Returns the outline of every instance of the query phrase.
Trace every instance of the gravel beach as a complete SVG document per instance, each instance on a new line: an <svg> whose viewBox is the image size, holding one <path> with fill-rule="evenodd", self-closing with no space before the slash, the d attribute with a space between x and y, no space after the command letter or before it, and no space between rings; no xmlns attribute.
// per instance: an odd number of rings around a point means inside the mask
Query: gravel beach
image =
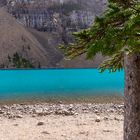
<svg viewBox="0 0 140 140"><path fill-rule="evenodd" d="M124 104L115 104L111 103L105 104L98 104L82 103L64 104L60 102L56 104L54 103L49 103L27 104L0 105L0 140L123 140L123 122Z"/></svg>

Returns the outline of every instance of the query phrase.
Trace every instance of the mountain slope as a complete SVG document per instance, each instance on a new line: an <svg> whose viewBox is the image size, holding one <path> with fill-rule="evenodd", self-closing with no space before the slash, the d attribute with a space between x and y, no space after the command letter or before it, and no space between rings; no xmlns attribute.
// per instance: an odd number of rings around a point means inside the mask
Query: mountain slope
<svg viewBox="0 0 140 140"><path fill-rule="evenodd" d="M0 63L1 67L15 67L13 63L12 65L12 60L10 63L9 59L11 59L16 55L14 54L18 54L18 56L25 59L35 67L37 67L41 65L42 67L46 67L47 65L47 55L46 51L31 33L30 33L21 25L10 15L7 12L5 8L0 8Z"/></svg>
<svg viewBox="0 0 140 140"><path fill-rule="evenodd" d="M85 55L79 56L77 58L70 60L66 60L63 56L63 52L60 52L62 51L58 49L58 45L62 42L61 41L59 34L54 33L40 32L33 29L29 29L28 27L28 31L30 31L36 38L45 49L48 56L47 61L49 65L48 67L63 68L88 68L92 67L95 68L99 66L99 65L103 60L104 59L102 55L100 55L100 54L95 57L94 60L86 60L86 56Z"/></svg>
<svg viewBox="0 0 140 140"><path fill-rule="evenodd" d="M1 8L0 9L0 68L27 68L32 67L39 68L37 67L48 68L62 68L93 67L97 67L99 64L103 59L100 55L96 57L95 61L89 61L85 60L85 56L84 55L76 58L72 60L65 60L63 57L63 53L58 49L58 45L64 42L67 44L73 40L71 36L71 32L73 32L73 30L71 31L67 30L68 26L64 22L62 25L62 21L67 21L67 16L59 23L58 21L57 24L57 30L53 31L48 31L43 29L43 31L37 31L36 28L34 30L32 27L24 26L25 24L21 21L23 20L16 19L13 15L8 13L10 11L6 10L9 7L5 0L1 0L0 3L0 7L5 5L5 7ZM32 23L37 22L38 26L42 23L36 19L37 17L42 21L42 17L46 22L50 18L43 17L43 14L47 14L45 12L41 12L42 6L40 4L41 8L37 6L37 12L33 7L33 12L32 9L31 4L27 3L25 7L19 7L19 10L20 14L16 14L16 16L21 16L23 19L25 15L27 18L31 16L36 17L35 19L30 19L31 24ZM52 11L55 21L62 17L54 11ZM75 13L74 11L74 15L71 17L76 19L77 22L77 17L73 16L78 14L80 17L79 13ZM23 11L27 12L29 9L29 13L24 13ZM28 10L27 11L25 10L28 6ZM12 1L11 5L14 5ZM40 19L38 16L40 15ZM49 25L48 28L50 29ZM93 1L95 0L90 0ZM60 12L59 10L58 13ZM77 25L76 28L78 27Z"/></svg>

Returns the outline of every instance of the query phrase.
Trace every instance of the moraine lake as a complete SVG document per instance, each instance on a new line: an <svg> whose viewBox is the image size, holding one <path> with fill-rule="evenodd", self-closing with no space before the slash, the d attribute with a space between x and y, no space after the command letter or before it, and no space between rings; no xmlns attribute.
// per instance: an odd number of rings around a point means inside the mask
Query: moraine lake
<svg viewBox="0 0 140 140"><path fill-rule="evenodd" d="M95 69L46 69L40 70L42 69L38 70L0 70L0 101L4 100L23 99L21 98L27 99L36 98L36 99L56 97L67 97L94 96L106 96L113 95L122 96L123 94L124 86L123 81L124 83L124 75L123 71L119 72L111 73L107 72L107 71L103 73L99 73L99 71Z"/></svg>

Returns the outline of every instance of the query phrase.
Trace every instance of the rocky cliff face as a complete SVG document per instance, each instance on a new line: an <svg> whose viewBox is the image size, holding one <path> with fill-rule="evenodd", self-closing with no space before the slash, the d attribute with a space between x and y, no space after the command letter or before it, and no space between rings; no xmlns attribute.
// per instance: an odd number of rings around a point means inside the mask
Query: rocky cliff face
<svg viewBox="0 0 140 140"><path fill-rule="evenodd" d="M6 0L0 0L0 7L4 6L8 3L7 2Z"/></svg>
<svg viewBox="0 0 140 140"><path fill-rule="evenodd" d="M59 24L66 24L68 30L88 27L92 22L95 15L100 15L102 12L105 6L105 4L104 0L98 0L100 1L92 0L44 0L9 0L8 2L9 10L20 22L27 26L31 27L48 31L56 31Z"/></svg>
<svg viewBox="0 0 140 140"><path fill-rule="evenodd" d="M87 28L92 24L93 20L96 15L100 15L103 11L105 7L106 3L104 0L76 0L8 0L8 4L9 12L14 15L17 20L25 26L34 28L40 31L51 32L56 32L60 34L60 37L65 44L67 44L68 43L70 39L68 34L70 33L68 32L78 31L79 29L83 29Z"/></svg>
<svg viewBox="0 0 140 140"><path fill-rule="evenodd" d="M5 7L4 10L0 8L1 10L0 17L1 15L1 21L4 24L0 24L0 32L1 37L0 44L1 53L0 58L0 68L9 67L7 68L14 67L43 67L47 68L54 67L61 67L65 68L76 67L97 67L100 62L102 61L102 57L100 55L96 58L94 62L85 60L85 55L79 57L75 59L70 61L64 60L62 52L58 48L58 44L63 43L66 45L72 41L73 39L71 35L72 32L87 28L91 25L96 15L100 15L106 7L106 0L6 0L0 0L0 7ZM7 15L6 21L5 19L5 15ZM8 15L7 11L10 13Z"/></svg>

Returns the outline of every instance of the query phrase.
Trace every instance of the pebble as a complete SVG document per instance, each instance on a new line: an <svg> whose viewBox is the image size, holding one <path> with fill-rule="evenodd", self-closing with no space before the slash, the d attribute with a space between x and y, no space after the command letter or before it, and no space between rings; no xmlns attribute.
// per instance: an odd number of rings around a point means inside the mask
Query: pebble
<svg viewBox="0 0 140 140"><path fill-rule="evenodd" d="M36 116L36 114L33 114L32 117L35 118Z"/></svg>
<svg viewBox="0 0 140 140"><path fill-rule="evenodd" d="M1 110L0 109L0 114L3 114L5 112Z"/></svg>
<svg viewBox="0 0 140 140"><path fill-rule="evenodd" d="M62 134L61 136L66 137L67 135L66 134Z"/></svg>
<svg viewBox="0 0 140 140"><path fill-rule="evenodd" d="M60 104L64 103L62 101L58 101L59 105Z"/></svg>
<svg viewBox="0 0 140 140"><path fill-rule="evenodd" d="M5 105L1 108L8 109L10 108L6 105Z"/></svg>
<svg viewBox="0 0 140 140"><path fill-rule="evenodd" d="M23 118L23 116L21 115L17 115L14 117L19 118Z"/></svg>
<svg viewBox="0 0 140 140"><path fill-rule="evenodd" d="M78 133L80 134L86 134L86 132L82 131L80 132Z"/></svg>
<svg viewBox="0 0 140 140"><path fill-rule="evenodd" d="M35 109L32 111L36 114L41 114L43 111L43 109Z"/></svg>
<svg viewBox="0 0 140 140"><path fill-rule="evenodd" d="M18 124L14 124L14 126L18 126Z"/></svg>
<svg viewBox="0 0 140 140"><path fill-rule="evenodd" d="M99 113L99 110L95 110L94 113Z"/></svg>
<svg viewBox="0 0 140 140"><path fill-rule="evenodd" d="M43 122L38 122L37 125L40 126L45 125L45 123Z"/></svg>
<svg viewBox="0 0 140 140"><path fill-rule="evenodd" d="M98 116L95 120L95 122L101 122L100 116L99 118Z"/></svg>
<svg viewBox="0 0 140 140"><path fill-rule="evenodd" d="M114 120L119 121L120 121L120 119L115 117L114 116Z"/></svg>
<svg viewBox="0 0 140 140"><path fill-rule="evenodd" d="M76 113L74 115L76 116L80 114Z"/></svg>
<svg viewBox="0 0 140 140"><path fill-rule="evenodd" d="M43 131L42 134L51 134L47 131Z"/></svg>
<svg viewBox="0 0 140 140"><path fill-rule="evenodd" d="M63 115L68 116L75 115L74 111L62 110L58 110L54 113L57 115Z"/></svg>
<svg viewBox="0 0 140 140"><path fill-rule="evenodd" d="M109 118L108 117L104 117L104 120L109 120Z"/></svg>
<svg viewBox="0 0 140 140"><path fill-rule="evenodd" d="M110 130L104 130L102 131L107 133L108 132L113 132Z"/></svg>

